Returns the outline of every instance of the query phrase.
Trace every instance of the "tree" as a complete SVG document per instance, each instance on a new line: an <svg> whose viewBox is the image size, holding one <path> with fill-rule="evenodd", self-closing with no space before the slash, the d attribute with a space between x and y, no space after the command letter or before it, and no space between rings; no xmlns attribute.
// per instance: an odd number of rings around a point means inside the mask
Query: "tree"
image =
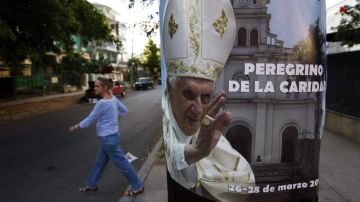
<svg viewBox="0 0 360 202"><path fill-rule="evenodd" d="M64 71L71 71L78 70L74 72L76 72L79 74L87 72L87 68L86 63L87 65L87 60L83 58L80 54L76 53L71 53L62 58L62 60L59 66L60 66L61 72Z"/></svg>
<svg viewBox="0 0 360 202"><path fill-rule="evenodd" d="M137 70L139 66L141 63L139 59L135 57L132 57L132 58L128 60L128 66L130 71L129 74L130 83L132 84L136 81L138 77Z"/></svg>
<svg viewBox="0 0 360 202"><path fill-rule="evenodd" d="M106 18L95 9L90 3L85 0L2 0L0 3L0 59L12 69L21 68L21 62L26 58L30 58L34 63L43 64L45 68L49 53L56 54L61 52L72 53L74 43L71 37L73 35L80 35L83 43L85 45L90 41L112 41L116 40L111 36L111 31L106 22Z"/></svg>
<svg viewBox="0 0 360 202"><path fill-rule="evenodd" d="M150 74L153 78L156 78L157 74L155 73L160 72L160 47L159 49L155 43L154 43L152 39L149 38L148 42L144 49L143 54L144 54L142 63L146 69Z"/></svg>
<svg viewBox="0 0 360 202"><path fill-rule="evenodd" d="M113 67L109 66L110 62L110 60L109 59L105 59L103 56L99 56L101 57L97 60L95 58L88 62L86 62L86 73L97 73L95 74L109 72L113 71Z"/></svg>
<svg viewBox="0 0 360 202"><path fill-rule="evenodd" d="M335 39L342 42L340 43L343 45L347 45L351 47L357 44L360 44L360 0L356 0L356 4L353 6L346 5L340 7L339 11L342 17L340 24L336 27L337 31L336 36L335 34Z"/></svg>

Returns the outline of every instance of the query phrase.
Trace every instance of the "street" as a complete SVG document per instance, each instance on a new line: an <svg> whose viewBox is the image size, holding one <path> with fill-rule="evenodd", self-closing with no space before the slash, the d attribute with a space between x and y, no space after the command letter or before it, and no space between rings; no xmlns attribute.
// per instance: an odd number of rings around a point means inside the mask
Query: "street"
<svg viewBox="0 0 360 202"><path fill-rule="evenodd" d="M98 184L99 190L94 193L84 193L78 192L78 188L84 185L87 177L94 163L99 145L95 132L95 122L88 128L71 134L67 131L70 125L77 123L87 116L94 105L90 104L76 104L65 109L51 112L34 117L0 125L0 151L1 155L0 164L0 199L7 202L24 201L46 202L67 201L117 201L120 197L128 184L125 178L113 164L109 163ZM140 159L133 162L134 167L138 170L155 144L159 139L162 131L161 94L161 86L147 91L135 91L120 99L129 108L129 113L124 117L120 119L120 131L121 135L120 144L125 153L130 152Z"/></svg>

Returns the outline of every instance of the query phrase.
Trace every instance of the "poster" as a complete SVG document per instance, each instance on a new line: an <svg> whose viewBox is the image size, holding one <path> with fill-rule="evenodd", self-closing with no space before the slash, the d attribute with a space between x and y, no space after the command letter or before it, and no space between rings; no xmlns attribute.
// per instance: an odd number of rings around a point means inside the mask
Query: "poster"
<svg viewBox="0 0 360 202"><path fill-rule="evenodd" d="M317 197L320 144L324 123L326 82L325 11L325 0L286 1L264 0L220 0L216 1L196 0L177 1L173 0L163 0L160 6L163 94L163 130L168 173L178 184L192 192L214 201L289 201L304 200L315 201Z"/></svg>

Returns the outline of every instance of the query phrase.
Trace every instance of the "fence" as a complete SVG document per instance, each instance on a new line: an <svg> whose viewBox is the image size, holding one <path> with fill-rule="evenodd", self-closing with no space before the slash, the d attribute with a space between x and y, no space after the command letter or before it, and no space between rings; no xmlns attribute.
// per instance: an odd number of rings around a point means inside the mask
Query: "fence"
<svg viewBox="0 0 360 202"><path fill-rule="evenodd" d="M328 72L327 87L327 108L334 111L354 116L360 118L360 59L360 51L356 51L354 52L350 52L335 54L328 55L328 63L327 68Z"/></svg>
<svg viewBox="0 0 360 202"><path fill-rule="evenodd" d="M19 76L15 77L15 84L17 93L19 96L26 95L39 95L44 94L44 74L42 73L38 73L31 76Z"/></svg>
<svg viewBox="0 0 360 202"><path fill-rule="evenodd" d="M0 78L0 100L4 100L34 96L44 95L49 94L64 93L67 89L71 88L74 89L82 84L83 82L82 76L73 71L64 71L59 74L40 72L34 73L30 76L20 76L5 78Z"/></svg>

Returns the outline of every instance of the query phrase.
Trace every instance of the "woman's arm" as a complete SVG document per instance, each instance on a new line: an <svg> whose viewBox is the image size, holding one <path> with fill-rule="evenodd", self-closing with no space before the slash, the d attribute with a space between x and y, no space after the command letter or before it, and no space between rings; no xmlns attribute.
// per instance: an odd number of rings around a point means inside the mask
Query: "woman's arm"
<svg viewBox="0 0 360 202"><path fill-rule="evenodd" d="M89 115L79 123L79 128L85 128L87 127L95 120L104 112L106 105L105 107L104 102L98 101L95 106Z"/></svg>
<svg viewBox="0 0 360 202"><path fill-rule="evenodd" d="M128 110L128 109L118 98L117 101L117 105L119 117L120 115L121 117L127 114Z"/></svg>

